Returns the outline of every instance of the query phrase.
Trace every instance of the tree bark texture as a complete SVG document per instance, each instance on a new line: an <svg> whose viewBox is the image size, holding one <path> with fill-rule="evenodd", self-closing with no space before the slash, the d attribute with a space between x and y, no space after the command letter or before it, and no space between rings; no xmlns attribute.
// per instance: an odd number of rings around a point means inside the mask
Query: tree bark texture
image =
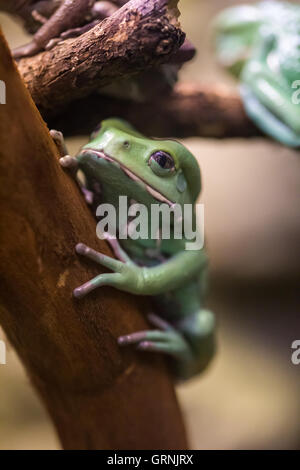
<svg viewBox="0 0 300 470"><path fill-rule="evenodd" d="M137 298L110 288L101 288L80 301L72 297L72 289L100 273L102 268L77 257L74 250L76 243L81 241L111 256L110 248L96 237L96 223L77 186L69 175L60 168L56 148L44 123L18 73L3 37L0 37L0 77L6 84L6 104L0 104L0 322L22 361L33 384L49 412L65 449L184 449L187 445L182 421L171 380L162 357L138 352L133 349L120 349L117 344L117 336L146 328L145 316L148 307L146 299Z"/></svg>

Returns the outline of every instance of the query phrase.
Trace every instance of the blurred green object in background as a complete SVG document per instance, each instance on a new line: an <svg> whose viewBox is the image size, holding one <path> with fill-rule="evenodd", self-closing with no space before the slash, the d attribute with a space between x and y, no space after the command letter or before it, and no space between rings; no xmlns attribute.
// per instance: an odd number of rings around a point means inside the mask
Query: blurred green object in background
<svg viewBox="0 0 300 470"><path fill-rule="evenodd" d="M294 90L300 87L300 6L287 2L272 1L259 2L255 5L244 5L227 8L217 16L214 27L216 36L216 48L218 59L222 65L239 78L241 84L240 90L245 109L248 115L259 128L266 134L285 145L296 148L300 147L300 112L299 103L296 96L300 93Z"/></svg>

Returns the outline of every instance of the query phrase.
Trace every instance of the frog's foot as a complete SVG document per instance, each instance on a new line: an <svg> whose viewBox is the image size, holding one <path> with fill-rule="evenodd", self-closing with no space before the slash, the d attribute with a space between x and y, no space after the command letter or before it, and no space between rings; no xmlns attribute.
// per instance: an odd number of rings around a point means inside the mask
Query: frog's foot
<svg viewBox="0 0 300 470"><path fill-rule="evenodd" d="M85 256L95 262L113 271L113 273L99 275L94 278L73 291L73 295L78 298L82 297L98 287L106 285L112 286L124 291L135 293L138 285L139 285L139 269L128 257L128 261L125 263L98 252L82 243L76 244L76 252L81 255Z"/></svg>
<svg viewBox="0 0 300 470"><path fill-rule="evenodd" d="M85 193L85 189L84 187L77 178L78 162L76 158L65 154L64 156L59 159L59 162L62 167L68 169L72 178L77 181L84 196L87 203L90 204L90 199L91 199L90 195L89 195Z"/></svg>
<svg viewBox="0 0 300 470"><path fill-rule="evenodd" d="M85 256L90 259L114 271L119 270L121 262L116 260L96 251L82 243L77 244L75 249L78 254ZM101 274L86 283L75 289L74 288L73 294L76 298L80 298L86 295L93 290L98 287L105 285L113 285L114 278L117 274Z"/></svg>
<svg viewBox="0 0 300 470"><path fill-rule="evenodd" d="M61 166L65 168L73 169L77 169L78 167L78 163L75 157L73 157L69 155L65 155L65 156L60 158L59 161Z"/></svg>
<svg viewBox="0 0 300 470"><path fill-rule="evenodd" d="M86 188L81 181L77 178L78 162L76 158L69 155L65 155L59 159L60 165L64 168L66 168L70 170L71 175L77 182L82 192L86 202L88 205L92 205L94 200L94 193Z"/></svg>
<svg viewBox="0 0 300 470"><path fill-rule="evenodd" d="M65 156L60 158L59 161L60 164L65 168L77 168L78 164L78 163L75 157L71 157L71 155L65 155Z"/></svg>
<svg viewBox="0 0 300 470"><path fill-rule="evenodd" d="M86 202L89 206L93 203L94 193L85 188L83 184L76 178L78 167L78 162L76 158L69 155L67 149L64 139L63 135L60 131L54 130L50 130L50 134L54 141L61 156L59 160L60 165L64 168L69 169L73 178L76 179L84 196Z"/></svg>
<svg viewBox="0 0 300 470"><path fill-rule="evenodd" d="M54 130L50 130L50 134L58 150L61 157L59 160L60 165L64 168L68 168L68 169L72 170L72 174L74 177L76 173L78 168L78 163L76 158L69 155L67 149L64 139L63 134L59 131L52 129Z"/></svg>
<svg viewBox="0 0 300 470"><path fill-rule="evenodd" d="M159 328L158 330L146 330L133 333L128 335L122 336L118 338L118 345L123 346L133 344L140 350L154 352L164 353L172 356L178 359L183 359L185 362L191 358L191 351L189 346L184 337L169 324L164 320L153 314L148 316L149 321Z"/></svg>
<svg viewBox="0 0 300 470"><path fill-rule="evenodd" d="M51 131L50 129L50 134L53 139L54 143L55 143L61 157L68 156L68 152L67 149L62 132L52 129Z"/></svg>

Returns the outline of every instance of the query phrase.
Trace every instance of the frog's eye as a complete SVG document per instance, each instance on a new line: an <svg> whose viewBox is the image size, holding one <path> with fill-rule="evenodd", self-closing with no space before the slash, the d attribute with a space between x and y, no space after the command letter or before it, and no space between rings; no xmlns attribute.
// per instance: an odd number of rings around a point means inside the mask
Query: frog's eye
<svg viewBox="0 0 300 470"><path fill-rule="evenodd" d="M168 153L164 151L157 151L151 155L149 161L149 165L153 172L157 174L159 176L169 175L171 172L172 174L175 169L175 163L173 157Z"/></svg>

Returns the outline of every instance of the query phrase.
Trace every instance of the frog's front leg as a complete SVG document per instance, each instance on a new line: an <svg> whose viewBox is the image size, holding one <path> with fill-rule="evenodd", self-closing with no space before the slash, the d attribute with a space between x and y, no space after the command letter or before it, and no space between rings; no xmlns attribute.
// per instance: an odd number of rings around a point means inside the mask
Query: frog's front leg
<svg viewBox="0 0 300 470"><path fill-rule="evenodd" d="M143 269L135 264L119 246L124 261L120 261L96 251L82 243L78 243L75 248L77 253L84 256L101 265L113 271L113 273L99 275L86 283L80 286L73 291L73 295L78 298L83 297L93 290L104 285L108 285L133 294L144 294Z"/></svg>
<svg viewBox="0 0 300 470"><path fill-rule="evenodd" d="M127 256L126 261L122 262L119 261L97 252L83 244L79 243L76 247L76 252L87 257L100 264L114 271L115 274L101 275L84 285L74 290L74 296L79 297L85 295L92 290L103 285L111 285L121 290L138 295L158 295L177 288L183 284L185 284L204 268L207 262L207 258L202 250L196 251L185 251L174 256L169 260L154 267L141 267L137 265ZM106 276L104 281L103 276Z"/></svg>

